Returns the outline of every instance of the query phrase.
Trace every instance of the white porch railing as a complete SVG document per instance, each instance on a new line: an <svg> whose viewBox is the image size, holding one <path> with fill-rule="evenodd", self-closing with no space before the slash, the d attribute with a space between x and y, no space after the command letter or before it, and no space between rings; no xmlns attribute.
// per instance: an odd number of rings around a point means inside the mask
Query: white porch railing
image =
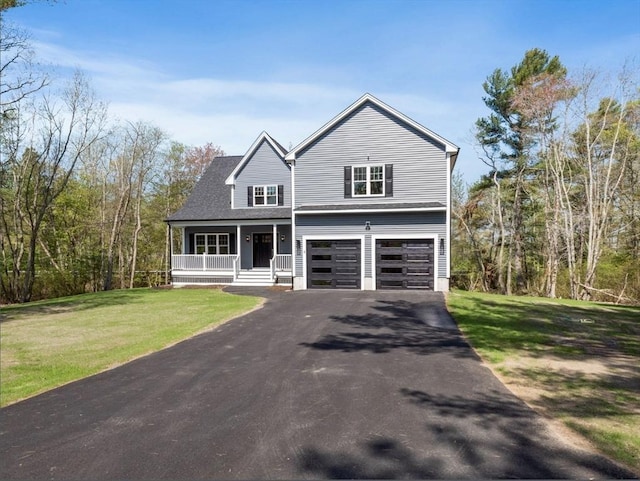
<svg viewBox="0 0 640 481"><path fill-rule="evenodd" d="M285 254L277 254L271 259L270 266L271 274L271 278L275 280L277 272L287 271L291 272L291 260L292 256Z"/></svg>
<svg viewBox="0 0 640 481"><path fill-rule="evenodd" d="M291 264L292 256L289 254L276 254L272 260L276 271L291 271Z"/></svg>
<svg viewBox="0 0 640 481"><path fill-rule="evenodd" d="M234 271L235 269L234 260L239 256L233 255L220 255L198 254L178 254L172 256L172 270L185 270L214 271Z"/></svg>

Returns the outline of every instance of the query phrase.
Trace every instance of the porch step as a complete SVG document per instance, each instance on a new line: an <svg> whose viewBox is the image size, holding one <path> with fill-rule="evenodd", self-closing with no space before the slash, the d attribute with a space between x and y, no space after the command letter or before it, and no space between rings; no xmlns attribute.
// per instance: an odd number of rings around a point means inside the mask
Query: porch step
<svg viewBox="0 0 640 481"><path fill-rule="evenodd" d="M275 285L271 278L271 274L269 270L251 270L249 271L239 271L237 279L233 283L233 285L244 286L270 286Z"/></svg>
<svg viewBox="0 0 640 481"><path fill-rule="evenodd" d="M240 270L238 273L238 277L247 278L270 278L271 274L270 270Z"/></svg>

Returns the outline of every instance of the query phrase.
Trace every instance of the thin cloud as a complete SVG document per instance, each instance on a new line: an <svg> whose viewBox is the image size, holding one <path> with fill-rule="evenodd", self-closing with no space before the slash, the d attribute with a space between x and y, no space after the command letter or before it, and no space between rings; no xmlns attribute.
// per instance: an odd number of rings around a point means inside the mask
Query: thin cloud
<svg viewBox="0 0 640 481"><path fill-rule="evenodd" d="M169 105L165 105L137 103L110 103L110 112L116 117L121 119L149 121L165 130L174 140L190 145L202 145L209 142L219 145L229 154L243 155L261 131L266 130L280 142L286 146L304 138L317 127L313 122L303 121L298 121L293 124L290 118L282 117L264 117L258 118L241 114L228 114L212 112L205 114L194 113L186 109Z"/></svg>
<svg viewBox="0 0 640 481"><path fill-rule="evenodd" d="M53 43L38 41L33 41L32 44L40 60L63 69L81 69L87 72L93 76L102 75L107 75L111 77L118 77L131 79L148 77L149 73L154 71L153 66L140 61L134 62L112 56L107 56L103 53L75 51L70 50Z"/></svg>
<svg viewBox="0 0 640 481"><path fill-rule="evenodd" d="M121 56L98 55L94 52L66 49L54 43L35 42L34 46L40 58L64 71L80 68L90 77L99 95L109 103L112 116L124 120L151 122L166 131L172 139L190 145L202 145L210 141L232 154L243 154L261 131L266 130L285 146L296 145L367 91L348 87L299 82L261 81L241 79L203 78L178 78L163 71L155 64ZM452 101L442 97L431 97L387 91L370 91L370 93L434 131L445 133L445 137L470 152L465 143L469 126L461 124L460 118L478 118L479 102L470 103L462 97ZM459 165L464 166L465 162L461 157Z"/></svg>

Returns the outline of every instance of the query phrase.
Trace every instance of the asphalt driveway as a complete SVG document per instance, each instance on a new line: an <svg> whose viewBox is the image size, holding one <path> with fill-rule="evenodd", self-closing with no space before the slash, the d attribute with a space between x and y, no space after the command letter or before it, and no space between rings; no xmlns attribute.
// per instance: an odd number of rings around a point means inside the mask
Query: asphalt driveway
<svg viewBox="0 0 640 481"><path fill-rule="evenodd" d="M151 479L272 478L606 478L634 476L599 456L570 448L548 430L542 420L505 389L473 353L446 312L441 294L418 292L306 291L298 292L265 291L271 300L261 309L173 347L114 369L0 410L0 479Z"/></svg>

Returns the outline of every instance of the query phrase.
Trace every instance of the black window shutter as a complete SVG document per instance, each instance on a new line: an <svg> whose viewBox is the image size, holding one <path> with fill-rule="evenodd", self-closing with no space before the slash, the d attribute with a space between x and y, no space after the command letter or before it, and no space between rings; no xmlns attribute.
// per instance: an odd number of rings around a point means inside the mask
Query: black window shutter
<svg viewBox="0 0 640 481"><path fill-rule="evenodd" d="M194 234L192 233L191 233L189 235L188 245L186 251L188 253L193 254L197 253L195 251Z"/></svg>
<svg viewBox="0 0 640 481"><path fill-rule="evenodd" d="M393 164L385 164L385 197L393 197Z"/></svg>
<svg viewBox="0 0 640 481"><path fill-rule="evenodd" d="M237 254L236 249L236 235L233 233L229 233L229 254Z"/></svg>
<svg viewBox="0 0 640 481"><path fill-rule="evenodd" d="M351 198L352 196L352 180L351 182L352 176L351 178L352 171L351 166L345 166L344 169L344 197L347 198Z"/></svg>
<svg viewBox="0 0 640 481"><path fill-rule="evenodd" d="M284 185L278 185L278 196L277 198L278 206L283 206L284 204Z"/></svg>
<svg viewBox="0 0 640 481"><path fill-rule="evenodd" d="M253 186L248 186L247 191L248 189L248 195L247 204L249 207L253 206Z"/></svg>

